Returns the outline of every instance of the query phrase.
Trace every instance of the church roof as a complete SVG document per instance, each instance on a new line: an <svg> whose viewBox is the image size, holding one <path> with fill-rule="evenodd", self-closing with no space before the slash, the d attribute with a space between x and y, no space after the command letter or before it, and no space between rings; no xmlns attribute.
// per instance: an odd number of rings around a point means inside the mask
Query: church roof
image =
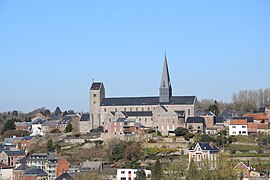
<svg viewBox="0 0 270 180"><path fill-rule="evenodd" d="M101 82L96 82L91 84L93 85L91 86L90 90L99 90L102 84Z"/></svg>
<svg viewBox="0 0 270 180"><path fill-rule="evenodd" d="M166 54L165 55L164 63L163 65L163 69L161 81L160 87L163 88L171 88L171 83L169 73L167 61Z"/></svg>
<svg viewBox="0 0 270 180"><path fill-rule="evenodd" d="M122 111L122 113L128 117L131 116L137 116L135 117L140 116L153 116L153 115L152 111L136 111L126 112Z"/></svg>
<svg viewBox="0 0 270 180"><path fill-rule="evenodd" d="M125 106L144 105L158 105L159 103L159 97L157 96L155 97L130 97L112 98L103 98L101 104L101 106ZM194 104L195 96L172 96L169 103L162 103L165 104L169 104L174 105L172 104L179 105L190 105Z"/></svg>

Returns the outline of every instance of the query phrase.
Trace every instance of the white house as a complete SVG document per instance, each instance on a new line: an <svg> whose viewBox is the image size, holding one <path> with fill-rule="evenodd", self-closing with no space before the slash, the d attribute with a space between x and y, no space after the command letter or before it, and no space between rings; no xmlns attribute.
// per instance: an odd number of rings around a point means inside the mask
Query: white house
<svg viewBox="0 0 270 180"><path fill-rule="evenodd" d="M29 135L34 136L40 135L43 136L44 134L44 132L43 132L41 127L43 123L44 124L46 121L46 120L39 118L35 120L32 122L31 130L32 128L32 133Z"/></svg>
<svg viewBox="0 0 270 180"><path fill-rule="evenodd" d="M137 171L139 170L137 169L117 169L117 180L135 180ZM145 171L146 177L150 177L151 175L151 170L142 169Z"/></svg>
<svg viewBox="0 0 270 180"><path fill-rule="evenodd" d="M229 135L248 135L248 124L246 119L232 119L231 121L230 119L229 130Z"/></svg>

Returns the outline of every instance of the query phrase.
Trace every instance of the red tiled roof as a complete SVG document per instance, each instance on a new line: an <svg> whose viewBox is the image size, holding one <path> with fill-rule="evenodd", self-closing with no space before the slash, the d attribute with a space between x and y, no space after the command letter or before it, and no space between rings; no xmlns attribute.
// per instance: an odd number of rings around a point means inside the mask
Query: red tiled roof
<svg viewBox="0 0 270 180"><path fill-rule="evenodd" d="M266 115L262 113L254 113L252 114L244 114L244 116L249 117L253 117L254 120L263 120L264 119L265 120L269 120L269 117Z"/></svg>
<svg viewBox="0 0 270 180"><path fill-rule="evenodd" d="M246 119L234 119L230 120L230 125L247 125L248 124Z"/></svg>
<svg viewBox="0 0 270 180"><path fill-rule="evenodd" d="M257 129L268 129L268 124L259 123L258 125L257 123Z"/></svg>

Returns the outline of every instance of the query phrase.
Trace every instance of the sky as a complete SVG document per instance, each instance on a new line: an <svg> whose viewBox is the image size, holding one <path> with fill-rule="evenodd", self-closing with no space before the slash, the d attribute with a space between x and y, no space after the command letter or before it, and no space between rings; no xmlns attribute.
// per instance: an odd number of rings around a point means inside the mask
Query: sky
<svg viewBox="0 0 270 180"><path fill-rule="evenodd" d="M155 96L159 95L159 89L165 50L166 51L173 90L173 95L196 95L200 99L208 98L230 102L232 94L240 90L266 88L270 87L270 0L254 0L199 1L184 1L174 0L170 1L148 0L125 1L83 0L78 1L62 0L50 0L44 1L28 0L24 1L6 0L0 0L0 112L11 110L16 110L28 112L44 106L53 112L58 105L62 110L89 111L89 89L92 81L103 82L106 90L106 97Z"/></svg>

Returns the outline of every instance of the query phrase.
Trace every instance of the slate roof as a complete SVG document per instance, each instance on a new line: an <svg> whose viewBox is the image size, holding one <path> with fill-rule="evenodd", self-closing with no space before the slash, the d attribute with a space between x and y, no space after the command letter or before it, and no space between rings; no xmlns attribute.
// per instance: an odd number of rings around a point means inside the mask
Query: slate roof
<svg viewBox="0 0 270 180"><path fill-rule="evenodd" d="M135 117L140 116L153 116L153 115L152 111L136 111L126 112L122 111L122 113L128 117L131 116L137 116Z"/></svg>
<svg viewBox="0 0 270 180"><path fill-rule="evenodd" d="M90 114L89 113L86 113L82 114L82 115L80 119L80 121L90 121Z"/></svg>
<svg viewBox="0 0 270 180"><path fill-rule="evenodd" d="M118 122L123 122L127 119L123 118L119 118L115 121Z"/></svg>
<svg viewBox="0 0 270 180"><path fill-rule="evenodd" d="M101 165L102 167L102 162L100 161L90 161L86 160L88 161L83 162L81 166L81 169L88 170L99 170L100 168Z"/></svg>
<svg viewBox="0 0 270 180"><path fill-rule="evenodd" d="M9 156L21 156L25 155L25 151L23 150L18 150L14 151L8 150L7 151L3 151Z"/></svg>
<svg viewBox="0 0 270 180"><path fill-rule="evenodd" d="M46 122L46 120L39 118L35 119L32 123L33 124L42 124Z"/></svg>
<svg viewBox="0 0 270 180"><path fill-rule="evenodd" d="M56 180L73 180L73 177L71 176L67 173L62 173L60 176L55 179Z"/></svg>
<svg viewBox="0 0 270 180"><path fill-rule="evenodd" d="M30 140L34 137L32 136L25 136L20 139L22 140Z"/></svg>
<svg viewBox="0 0 270 180"><path fill-rule="evenodd" d="M190 151L194 150L197 144L199 144L199 146L200 146L202 150L209 150L211 152L219 152L220 151L219 148L215 147L216 146L212 146L207 142L199 142L194 144L189 148L189 152Z"/></svg>
<svg viewBox="0 0 270 180"><path fill-rule="evenodd" d="M156 105L160 104L159 101L159 97L157 96L155 97L130 97L112 98L103 98L101 104L101 106L124 106L141 105ZM172 96L169 103L162 103L165 104L169 104L186 105L190 105L194 104L195 96Z"/></svg>
<svg viewBox="0 0 270 180"><path fill-rule="evenodd" d="M18 167L15 169L13 170L27 170L31 168L24 163L22 164Z"/></svg>
<svg viewBox="0 0 270 180"><path fill-rule="evenodd" d="M92 85L90 89L91 90L99 90L102 84L101 82L95 82L97 83L92 83Z"/></svg>
<svg viewBox="0 0 270 180"><path fill-rule="evenodd" d="M205 119L202 117L188 117L186 123L205 123Z"/></svg>
<svg viewBox="0 0 270 180"><path fill-rule="evenodd" d="M223 123L225 121L224 117L217 117L216 115L215 120L215 122L218 123Z"/></svg>
<svg viewBox="0 0 270 180"><path fill-rule="evenodd" d="M28 175L41 176L48 176L48 174L44 171L42 169L36 168L32 168L34 169L31 169L25 172L24 175L30 176Z"/></svg>
<svg viewBox="0 0 270 180"><path fill-rule="evenodd" d="M60 120L62 117L62 115L58 114L59 115L53 114L51 118L53 119L51 120Z"/></svg>
<svg viewBox="0 0 270 180"><path fill-rule="evenodd" d="M264 107L260 107L259 109L259 113L265 113L265 109L267 108Z"/></svg>

